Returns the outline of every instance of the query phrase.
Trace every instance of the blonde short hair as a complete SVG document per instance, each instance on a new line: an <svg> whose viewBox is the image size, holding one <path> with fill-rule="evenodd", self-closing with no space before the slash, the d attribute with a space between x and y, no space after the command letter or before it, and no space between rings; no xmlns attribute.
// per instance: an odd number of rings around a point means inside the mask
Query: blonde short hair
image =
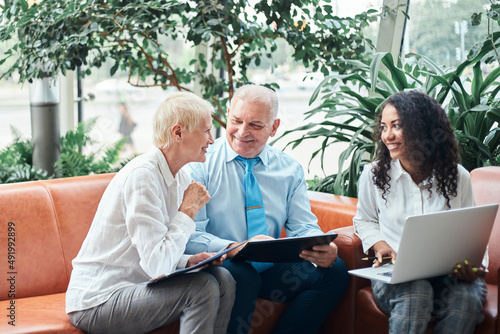
<svg viewBox="0 0 500 334"><path fill-rule="evenodd" d="M236 99L238 98L244 101L265 103L269 105L272 118L272 121L276 119L278 115L278 99L277 94L273 90L268 88L264 86L252 84L247 84L237 89L231 100L231 105L234 105Z"/></svg>
<svg viewBox="0 0 500 334"><path fill-rule="evenodd" d="M154 116L153 123L153 137L154 145L161 149L169 147L174 139L170 129L176 124L180 124L185 127L188 132L190 132L199 125L204 118L211 115L214 111L214 107L207 101L192 93L186 92L178 92L170 95L160 104Z"/></svg>

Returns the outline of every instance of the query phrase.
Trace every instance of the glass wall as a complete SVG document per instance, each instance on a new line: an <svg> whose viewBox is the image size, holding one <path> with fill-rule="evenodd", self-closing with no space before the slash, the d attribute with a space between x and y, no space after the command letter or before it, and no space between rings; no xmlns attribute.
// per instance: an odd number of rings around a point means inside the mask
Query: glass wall
<svg viewBox="0 0 500 334"><path fill-rule="evenodd" d="M402 49L404 53L416 52L429 57L439 65L446 67L454 67L463 60L468 50L478 41L483 41L488 33L485 14L483 13L483 21L478 27L471 27L470 18L474 12L484 12L484 8L489 4L489 0L411 0ZM126 103L131 121L136 124L131 134L133 146L127 148L126 155L145 152L152 144L152 132L151 121L157 106L172 90L165 91L160 88L135 88L126 83L127 78L117 75L112 78L108 75L111 65L104 65L101 70L95 71L82 81L82 92L84 97L91 93L96 98L82 103L83 119L98 117L98 121L93 134L97 148L120 139L120 122L123 115L118 103ZM261 66L252 69L250 80L256 83L276 82L282 87L279 91L281 124L278 136L285 131L302 125L304 112L313 108L308 102L312 93L322 79L322 74L309 73L309 69L301 67L290 61L290 49L281 44L282 52L272 60L276 65L271 66L263 60ZM10 126L12 125L28 138L31 134L29 98L28 84L22 85L16 83L16 78L0 81L0 149L12 141ZM362 0L350 1L332 0L331 4L339 17L353 16L368 9L380 10L384 0ZM307 168L312 148L316 149L320 142L312 141L306 145L302 145L294 150L289 149L285 151L301 162L310 178L316 175L323 177L319 164L319 159ZM183 56L196 51L181 41L172 41L169 45L176 60L180 62L192 58ZM331 151L331 164L325 165L327 175L336 172L337 153ZM378 24L374 24L364 32L376 45ZM279 149L293 138L276 143ZM76 116L77 107L75 103L73 110ZM302 80L307 75L309 80Z"/></svg>
<svg viewBox="0 0 500 334"><path fill-rule="evenodd" d="M488 29L485 8L490 4L490 0L411 0L409 8L409 19L406 24L403 49L406 54L412 52L421 54L428 57L438 64L447 68L454 67L466 59L468 51L478 42L482 43L488 35ZM471 16L475 13L482 13L482 23L477 26L471 26Z"/></svg>

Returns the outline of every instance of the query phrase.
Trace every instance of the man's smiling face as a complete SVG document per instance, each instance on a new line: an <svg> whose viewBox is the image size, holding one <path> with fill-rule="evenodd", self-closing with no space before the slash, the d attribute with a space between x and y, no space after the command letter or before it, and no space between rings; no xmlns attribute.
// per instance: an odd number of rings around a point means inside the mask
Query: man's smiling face
<svg viewBox="0 0 500 334"><path fill-rule="evenodd" d="M247 158L252 158L258 155L263 149L269 138L275 135L280 122L278 118L273 121L269 104L260 102L255 102L243 100L236 98L230 109L228 109L228 121L226 129L226 134L227 140L232 149L238 154Z"/></svg>

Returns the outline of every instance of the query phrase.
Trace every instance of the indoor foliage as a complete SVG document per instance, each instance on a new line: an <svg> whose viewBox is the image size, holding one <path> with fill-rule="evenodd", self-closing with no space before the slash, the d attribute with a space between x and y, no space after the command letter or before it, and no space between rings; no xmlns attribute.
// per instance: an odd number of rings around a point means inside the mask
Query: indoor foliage
<svg viewBox="0 0 500 334"><path fill-rule="evenodd" d="M339 173L309 181L311 190L323 191L357 198L357 182L363 166L372 159L374 151L374 143L372 137L372 129L379 106L389 96L399 91L414 89L422 91L437 99L446 111L450 119L459 143L461 162L468 170L487 165L500 165L500 89L498 60L490 55L500 46L500 32L492 34L482 45L469 53L469 58L454 69L444 70L426 57L416 54L408 54L404 65L395 66L391 53L377 53L367 62L349 61L353 68L350 74L327 76L310 98L310 105L320 97L320 105L306 113L306 120L313 115L322 114L325 120L318 123L312 122L284 133L278 140L295 131L303 131L304 135L300 138L289 142L292 148L311 138L323 138L322 146L311 154L311 160L319 155L322 167L326 164L338 163ZM323 154L328 146L343 144L344 150L336 163Z"/></svg>
<svg viewBox="0 0 500 334"><path fill-rule="evenodd" d="M0 151L0 183L11 183L34 180L47 179L55 177L65 177L115 172L119 170L126 162L120 160L120 154L127 138L123 138L108 146L104 146L96 150L85 153L83 152L88 149L90 145L96 144L92 138L91 133L97 121L97 118L91 118L83 122L79 123L76 129L68 131L61 139L61 152L59 160L55 164L55 175L48 175L47 171L38 168L32 165L32 144L30 139L26 138L17 130L11 127L13 138L13 142L9 145Z"/></svg>
<svg viewBox="0 0 500 334"><path fill-rule="evenodd" d="M259 66L263 57L272 58L277 49L276 40L285 40L294 50L293 59L314 71L320 71L326 75L332 71L343 72L347 63L335 62L334 59L360 59L370 45L360 30L377 19L377 13L374 9L347 19L334 16L330 0L294 0L286 1L206 0L200 1L146 0L84 0L80 1L52 0L35 1L17 0L7 2L1 13L0 41L9 41L12 45L0 59L0 64L11 58L12 64L0 78L7 78L18 72L21 82L61 73L81 67L83 74L90 75L93 68L100 68L105 61L113 62L110 75L114 75L119 69L128 72L130 84L137 86L172 86L182 90L190 90L194 79L201 84L203 97L213 101L218 112L213 116L219 125L225 126L225 113L227 101L232 95L234 88L248 82L247 69L251 66ZM184 41L189 44L208 47L208 54L199 53L191 59L189 67L177 67L164 44L166 38Z"/></svg>

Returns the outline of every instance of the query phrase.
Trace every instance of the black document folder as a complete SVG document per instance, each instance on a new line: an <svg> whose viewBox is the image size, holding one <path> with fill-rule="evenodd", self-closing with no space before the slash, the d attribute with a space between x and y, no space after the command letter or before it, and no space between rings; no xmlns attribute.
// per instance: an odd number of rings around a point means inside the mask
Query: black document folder
<svg viewBox="0 0 500 334"><path fill-rule="evenodd" d="M298 262L305 261L298 256L302 250L310 250L314 246L328 244L334 240L337 236L336 232L313 236L307 236L273 239L257 239L249 241L235 256L232 260L242 260L258 262Z"/></svg>

